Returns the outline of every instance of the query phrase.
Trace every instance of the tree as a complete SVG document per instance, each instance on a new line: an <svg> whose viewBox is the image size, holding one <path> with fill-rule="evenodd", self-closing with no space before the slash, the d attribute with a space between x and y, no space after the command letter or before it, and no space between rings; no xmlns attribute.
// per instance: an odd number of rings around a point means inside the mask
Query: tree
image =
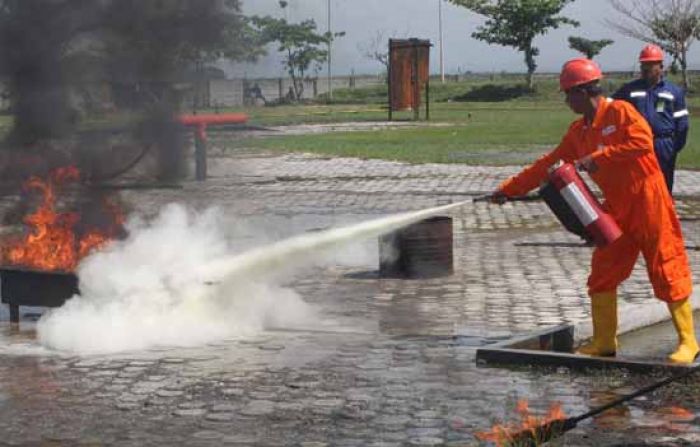
<svg viewBox="0 0 700 447"><path fill-rule="evenodd" d="M377 30L375 34L362 43L357 43L357 48L361 55L365 58L378 63L382 65L384 69L382 75L387 83L389 82L388 78L389 68L389 36L394 36L393 38L407 39L408 32L400 33L394 30L395 31L388 32L384 30Z"/></svg>
<svg viewBox="0 0 700 447"><path fill-rule="evenodd" d="M533 74L537 67L535 58L539 53L539 49L532 44L536 36L545 34L551 29L556 29L563 25L579 26L578 22L572 19L558 15L565 6L575 0L449 0L450 2L464 7L487 18L486 22L477 28L476 32L472 33L473 38L494 44L513 47L524 54L524 58L527 69L527 84L529 88L533 88Z"/></svg>
<svg viewBox="0 0 700 447"><path fill-rule="evenodd" d="M14 144L29 144L39 139L50 139L64 136L73 128L76 119L75 112L70 108L66 76L68 70L65 61L86 46L76 45L76 41L95 27L98 21L99 13L98 3L88 0L2 0L0 4L0 73L7 81L14 119L14 125L8 139Z"/></svg>
<svg viewBox="0 0 700 447"><path fill-rule="evenodd" d="M0 72L7 80L15 120L11 135L11 143L28 144L40 139L61 138L75 129L78 117L69 100L71 91L84 82L85 71L109 81L120 92L119 86L126 86L155 102L161 101L171 91L177 74L198 61L212 61L222 57L234 60L253 59L261 53L263 41L240 12L240 0L0 0ZM166 106L176 107L172 101Z"/></svg>
<svg viewBox="0 0 700 447"><path fill-rule="evenodd" d="M609 39L591 40L581 37L570 36L568 39L569 47L583 54L587 59L592 59L602 51L605 47L614 43L614 41Z"/></svg>
<svg viewBox="0 0 700 447"><path fill-rule="evenodd" d="M243 60L253 60L263 52L261 36L251 27L248 19L241 14L240 0L118 0L111 0L106 9L104 29L104 53L108 72L113 84L139 90L138 105L163 103L169 109L179 107L178 95L175 88L184 71L194 68L205 69L204 65L223 58L234 61Z"/></svg>
<svg viewBox="0 0 700 447"><path fill-rule="evenodd" d="M106 8L102 37L107 73L117 92L116 98L120 104L143 112L143 119L137 126L138 137L157 150L159 178L168 181L177 180L185 171L184 150L177 124L173 120L173 115L179 112L183 102L186 73L194 70L200 77L206 68L205 64L224 58L231 60L254 60L262 51L263 40L241 13L241 0L110 0Z"/></svg>
<svg viewBox="0 0 700 447"><path fill-rule="evenodd" d="M624 35L649 43L658 45L673 58L673 63L678 63L682 75L683 83L686 87L690 87L690 80L687 73L687 54L690 47L700 33L700 2L696 0L610 0L611 6L625 18L621 21L607 21L608 25Z"/></svg>
<svg viewBox="0 0 700 447"><path fill-rule="evenodd" d="M283 53L283 63L292 81L294 99L298 100L302 98L304 87L303 83L311 69L316 73L322 68L322 64L327 61L328 57L327 47L336 37L343 36L345 32L318 34L316 22L312 19L308 19L296 24L290 23L285 19L279 19L268 16L262 17L252 17L252 22L260 31L265 42L278 42L278 51ZM280 6L283 10L288 4L283 1L279 1Z"/></svg>
<svg viewBox="0 0 700 447"><path fill-rule="evenodd" d="M364 58L380 63L387 71L389 65L388 40L386 31L382 30L379 30L366 41L357 45L357 49Z"/></svg>

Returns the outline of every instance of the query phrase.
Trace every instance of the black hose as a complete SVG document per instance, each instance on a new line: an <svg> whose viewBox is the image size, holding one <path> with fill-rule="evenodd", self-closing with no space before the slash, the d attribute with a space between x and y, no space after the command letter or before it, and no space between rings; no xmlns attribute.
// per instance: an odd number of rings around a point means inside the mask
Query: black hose
<svg viewBox="0 0 700 447"><path fill-rule="evenodd" d="M538 195L524 195L522 196L508 197L505 202L521 202L538 201L542 200L542 196ZM492 196L491 194L484 194L486 195L481 195L473 198L473 202L489 202Z"/></svg>
<svg viewBox="0 0 700 447"><path fill-rule="evenodd" d="M513 435L509 440L510 445L519 445L538 446L555 438L576 427L578 423L604 412L619 405L651 392L661 387L686 378L697 372L700 367L699 363L678 374L670 376L665 379L642 388L634 392L614 400L604 405L595 408L581 415L564 419L560 419L551 421L529 430L524 430Z"/></svg>

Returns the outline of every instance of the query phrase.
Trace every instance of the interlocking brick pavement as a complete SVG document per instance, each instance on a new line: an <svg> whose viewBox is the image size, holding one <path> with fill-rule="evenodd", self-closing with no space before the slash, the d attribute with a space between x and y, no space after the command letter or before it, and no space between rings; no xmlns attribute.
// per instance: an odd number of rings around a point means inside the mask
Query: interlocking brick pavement
<svg viewBox="0 0 700 447"><path fill-rule="evenodd" d="M247 339L224 340L198 348L175 348L107 356L80 357L69 354L20 355L9 347L34 343L31 330L16 334L3 327L0 369L0 431L8 444L93 442L111 444L362 446L367 445L476 445L475 432L489 430L492 422L513 416L516 401L524 397L539 414L554 401L561 402L567 414L579 414L600 403L596 397L626 386L626 376L479 367L474 362L475 348L512 335L563 322L582 323L590 319L585 285L591 249L580 244L576 237L562 231L542 202L511 203L501 206L468 203L449 214L454 218L455 275L421 281L377 278L376 241L357 241L365 252L362 265L329 265L296 278L290 285L327 318L340 322L347 332L317 330L267 331ZM204 183L186 182L183 189L124 191L124 199L138 212L150 214L171 201L199 208L221 206L231 224L261 228L271 240L390 214L461 201L490 190L519 168L429 164L421 165L293 154L278 155L223 153L210 160L210 179ZM644 309L655 304L641 263L621 289L621 316L629 309ZM689 246L699 243L700 202L689 200L678 203ZM700 173L681 171L678 176L678 193L700 195ZM700 251L690 251L693 266L698 265Z"/></svg>

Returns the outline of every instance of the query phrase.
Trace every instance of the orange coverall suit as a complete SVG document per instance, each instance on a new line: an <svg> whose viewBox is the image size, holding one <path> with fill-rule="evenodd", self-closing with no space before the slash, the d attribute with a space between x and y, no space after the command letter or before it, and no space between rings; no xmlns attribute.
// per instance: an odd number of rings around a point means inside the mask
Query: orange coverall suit
<svg viewBox="0 0 700 447"><path fill-rule="evenodd" d="M630 275L640 251L645 258L648 274L657 298L669 302L686 299L692 292L692 278L681 229L670 194L654 153L652 132L645 119L629 103L602 98L591 126L586 125L583 118L573 122L557 148L542 157L518 174L502 183L499 188L507 197L525 194L547 179L549 167L558 161L573 162L590 154L599 169L590 175L605 197L604 208L616 220L624 235L608 246L595 248L588 283L589 294L613 291Z"/></svg>

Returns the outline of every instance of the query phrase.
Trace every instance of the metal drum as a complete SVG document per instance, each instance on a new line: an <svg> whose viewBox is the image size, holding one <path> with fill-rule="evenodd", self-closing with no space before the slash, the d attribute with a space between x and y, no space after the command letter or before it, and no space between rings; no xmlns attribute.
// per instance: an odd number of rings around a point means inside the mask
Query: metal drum
<svg viewBox="0 0 700 447"><path fill-rule="evenodd" d="M453 237L452 218L445 216L435 216L421 221L380 237L379 246L380 265L379 270L380 277L399 278L428 278L446 276L453 273Z"/></svg>

